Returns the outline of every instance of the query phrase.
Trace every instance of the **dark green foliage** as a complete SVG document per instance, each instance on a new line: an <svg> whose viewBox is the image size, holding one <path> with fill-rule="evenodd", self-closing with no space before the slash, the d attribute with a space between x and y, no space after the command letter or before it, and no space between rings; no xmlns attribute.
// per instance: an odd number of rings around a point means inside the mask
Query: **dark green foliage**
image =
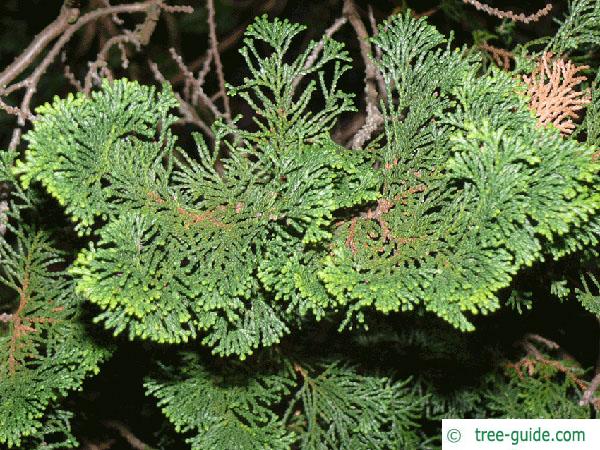
<svg viewBox="0 0 600 450"><path fill-rule="evenodd" d="M587 135L587 143L596 147L600 146L600 94L598 90L598 85L600 81L600 75L597 75L592 85L592 95L591 102L587 109L586 121L585 131Z"/></svg>
<svg viewBox="0 0 600 450"><path fill-rule="evenodd" d="M510 367L506 369L507 381L492 379L494 383L485 397L487 407L494 417L532 419L541 418L548 419L577 418L582 419L589 418L589 408L578 404L579 388L572 378L562 373L554 366L530 361L527 365L520 368ZM570 361L563 361L558 363L569 367ZM580 370L572 368L574 374L578 374Z"/></svg>
<svg viewBox="0 0 600 450"><path fill-rule="evenodd" d="M24 439L22 444L24 448L32 448L38 450L47 450L71 448L77 448L78 443L77 439L73 436L71 428L71 423L74 413L54 408L51 405L49 411L43 418L41 428L32 435Z"/></svg>
<svg viewBox="0 0 600 450"><path fill-rule="evenodd" d="M556 360L549 358L543 362L537 361L529 356L514 364L505 362L504 369L482 375L480 382L473 386L460 388L448 393L441 393L430 385L426 385L422 388L430 395L426 400L427 413L430 418L510 418L531 419L540 418L551 419L578 418L583 419L590 418L589 406L580 406L581 388L575 380L577 376L583 376L583 371L571 362ZM567 376L559 367L569 371Z"/></svg>
<svg viewBox="0 0 600 450"><path fill-rule="evenodd" d="M47 434L64 431L70 414L55 408L56 401L72 390L80 388L85 377L98 372L100 362L108 356L108 351L94 343L86 332L84 324L80 322L82 297L75 294L73 280L56 267L65 266L64 255L54 249L47 234L24 226L14 226L10 221L7 227L7 236L0 239L0 279L4 287L3 297L13 299L2 306L5 318L0 325L0 433L0 443L19 447L25 435L35 442ZM15 201L8 215L10 219L20 219L22 211L26 205L18 201L28 199L16 185ZM7 163L12 165L15 155L6 152L2 167L3 181L13 181L7 171ZM65 446L74 443L73 438L67 435Z"/></svg>
<svg viewBox="0 0 600 450"><path fill-rule="evenodd" d="M186 355L184 364L173 367L164 367L160 376L149 379L145 384L147 393L158 398L158 405L180 433L194 432L194 436L186 440L195 449L215 448L264 449L282 449L298 448L307 450L328 449L380 449L417 448L419 440L415 421L424 403L406 386L409 382L392 382L389 378L360 375L350 367L342 367L335 363L321 363L314 368L301 366L296 362L286 362L278 373L268 371L258 375L241 368L216 372L207 368L194 356ZM278 405L287 404L286 413L279 415L272 412Z"/></svg>
<svg viewBox="0 0 600 450"><path fill-rule="evenodd" d="M188 439L193 449L220 448L237 448L241 450L282 449L289 448L295 436L285 429L282 422L271 409L281 401L281 397L289 393L290 381L279 374L254 375L245 371L227 371L223 373L211 373L193 356L188 356L183 366L164 368L167 379L150 379L145 384L147 393L158 399L158 404L166 416L175 426L178 432L187 433L192 432L196 435Z"/></svg>
<svg viewBox="0 0 600 450"><path fill-rule="evenodd" d="M288 414L297 414L296 421L305 423L300 438L300 448L310 450L336 448L345 449L372 449L413 448L418 445L419 437L415 429L417 425L414 420L418 417L422 406L422 401L406 387L409 381L392 383L389 378L357 375L350 367L340 367L336 363L323 366L317 375L313 375L311 371L297 367L303 379L302 387L297 392L293 401L288 408Z"/></svg>
<svg viewBox="0 0 600 450"><path fill-rule="evenodd" d="M569 10L567 15L564 20L560 21L560 27L557 32L550 41L547 48L557 53L561 54L568 51L580 53L591 48L600 46L600 3L596 0L569 0Z"/></svg>

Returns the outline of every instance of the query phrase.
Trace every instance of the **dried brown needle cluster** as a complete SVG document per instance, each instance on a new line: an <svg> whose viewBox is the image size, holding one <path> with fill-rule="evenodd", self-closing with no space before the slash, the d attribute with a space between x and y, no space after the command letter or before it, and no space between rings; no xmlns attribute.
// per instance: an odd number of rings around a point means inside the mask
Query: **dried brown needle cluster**
<svg viewBox="0 0 600 450"><path fill-rule="evenodd" d="M502 68L507 71L510 70L511 65L511 61L514 57L513 53L505 49L496 47L485 43L481 43L478 47L482 50L488 53L497 66Z"/></svg>
<svg viewBox="0 0 600 450"><path fill-rule="evenodd" d="M579 112L592 100L588 91L578 89L580 84L587 80L586 76L579 74L589 66L577 66L570 61L559 58L555 58L552 52L545 52L530 76L524 76L524 80L527 86L527 93L531 99L530 106L535 113L540 124L545 126L551 124L557 127L564 136L572 133L575 127L575 123L579 118Z"/></svg>

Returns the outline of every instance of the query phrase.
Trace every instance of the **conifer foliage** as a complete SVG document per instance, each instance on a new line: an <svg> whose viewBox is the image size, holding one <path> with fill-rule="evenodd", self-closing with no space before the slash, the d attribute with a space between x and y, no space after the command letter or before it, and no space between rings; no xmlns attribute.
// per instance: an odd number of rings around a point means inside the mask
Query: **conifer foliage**
<svg viewBox="0 0 600 450"><path fill-rule="evenodd" d="M170 128L176 118L168 111L177 103L166 85L162 93L124 80L109 84L88 99L80 95L43 107L33 131L26 137L30 144L24 161L17 167L25 187L36 179L65 206L82 233L90 230L94 217L100 218L99 242L80 254L71 272L77 281L77 292L105 309L97 319L116 332L162 342L182 342L198 335L219 354L245 356L258 347L276 344L299 316L339 308L360 316L367 307L384 312L407 310L421 305L463 330L473 329L464 312L490 312L500 307L494 293L507 285L519 268L540 258L543 244L585 222L597 207L593 180L598 168L592 157L594 150L538 126L517 83L499 70L477 77L478 62L443 44L447 41L431 26L407 13L382 24L374 43L382 50L380 69L389 88L385 107L385 143L355 154L336 145L327 134L335 117L350 108L349 97L335 89L347 56L341 45L327 39L321 58L308 69L305 64L316 43L290 64L283 57L301 28L286 21L259 19L249 29L242 53L253 76L230 93L242 96L258 114L257 131L249 132L221 123L215 124L216 148L211 150L197 135L198 157L180 156ZM305 110L318 85L313 80L295 97L293 81L317 73L325 108L314 116ZM228 148L221 175L213 165L221 143ZM256 48L256 41L266 42L274 51L264 58ZM321 66L334 62L333 80L326 81ZM343 216L354 207L355 215Z"/></svg>
<svg viewBox="0 0 600 450"><path fill-rule="evenodd" d="M97 326L156 351L153 369L143 381L144 391L193 450L426 449L438 443L430 430L441 417L588 417L600 408L596 392L600 376L586 382L586 372L558 353L558 344L536 336L525 337L519 362L498 364L478 380L451 393L440 391L434 375L420 373L409 363L428 365L427 356L462 358L454 353L477 327L476 315L494 313L505 303L521 312L532 307L533 294L515 288L516 278L529 268L571 257L579 263L576 279L547 279L551 296L576 299L593 316L600 317L597 244L600 238L599 94L590 74L595 68L582 51L573 63L569 53L596 48L600 41L598 1L575 0L555 37L514 50L515 69L489 67L480 51L459 45L409 10L392 15L377 26L367 44L374 51L365 64L373 66L381 94L377 104L368 104L367 115L380 114L380 121L361 148L348 149L332 137L337 122L356 109L354 96L340 87L355 64L346 46L327 35L299 50L306 27L283 19L258 18L246 29L240 54L249 74L236 85L226 85L227 95L245 105L246 117L221 114L206 133L193 134L193 151L177 130L183 100L167 81L159 88L127 79L105 79L96 91L71 94L38 107L23 153L3 151L0 168L0 295L0 445L19 448L76 448L66 397L99 369L114 350ZM409 367L390 369L383 356L364 355L369 345L402 356ZM68 219L58 228L39 214L53 207ZM494 15L510 19L521 16L488 8ZM552 10L548 7L527 20L535 22ZM405 329L398 329L389 318L413 324ZM59 238L71 232L69 246ZM485 11L479 2L465 2Z"/></svg>
<svg viewBox="0 0 600 450"><path fill-rule="evenodd" d="M96 344L86 332L84 324L80 320L83 297L75 293L73 280L63 271L55 268L66 265L64 255L54 248L46 233L24 226L15 228L10 222L7 228L12 238L0 240L1 279L4 287L3 295L11 299L11 312L3 312L1 316L2 333L0 337L1 358L0 363L0 443L20 446L26 436L32 442L43 441L46 434L67 433L64 442L73 445L77 442L68 432L68 421L71 413L57 409L56 400L71 390L80 388L85 377L98 372L100 362L108 356L109 350ZM16 198L10 209L9 217L19 220L27 207L27 198L20 189L10 171L16 155L6 151L0 169L3 182L13 182Z"/></svg>

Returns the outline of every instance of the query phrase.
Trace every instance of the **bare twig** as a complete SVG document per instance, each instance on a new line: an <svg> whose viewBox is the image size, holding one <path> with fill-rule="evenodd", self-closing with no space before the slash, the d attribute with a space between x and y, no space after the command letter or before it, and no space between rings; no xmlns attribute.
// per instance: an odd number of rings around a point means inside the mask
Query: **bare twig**
<svg viewBox="0 0 600 450"><path fill-rule="evenodd" d="M125 43L131 43L135 45L138 50L140 49L142 44L137 35L129 31L125 31L123 34L111 37L103 46L97 56L95 61L91 63L85 78L83 90L86 94L90 93L94 79L99 79L98 74L97 76L99 70L107 67L108 63L107 62L108 56L111 48L115 46L122 46ZM122 55L126 55L124 49L121 47ZM123 65L127 65L124 61Z"/></svg>
<svg viewBox="0 0 600 450"><path fill-rule="evenodd" d="M478 45L478 47L488 53L497 65L507 71L510 69L511 61L514 57L513 53L505 49L500 48L490 45L486 43L482 43Z"/></svg>
<svg viewBox="0 0 600 450"><path fill-rule="evenodd" d="M8 113L8 114L17 116L20 120L31 119L33 115L28 115L21 110L20 108L6 104L2 99L0 96L0 109L3 110Z"/></svg>
<svg viewBox="0 0 600 450"><path fill-rule="evenodd" d="M157 3L155 3L150 5L147 11L146 18L141 24L136 27L135 31L136 37L142 45L147 45L149 42L151 37L155 30L161 14L161 9L164 5Z"/></svg>
<svg viewBox="0 0 600 450"><path fill-rule="evenodd" d="M9 144L8 151L12 151L16 150L20 142L22 132L21 128L17 127L13 129L11 140Z"/></svg>
<svg viewBox="0 0 600 450"><path fill-rule="evenodd" d="M549 339L537 334L530 333L525 336L525 339L532 341L535 341L542 344L551 350L556 350L560 348L559 344Z"/></svg>
<svg viewBox="0 0 600 450"><path fill-rule="evenodd" d="M359 15L353 0L344 0L343 14L348 20L354 29L358 37L361 55L365 65L365 93L367 117L363 126L355 135L352 144L352 149L359 149L369 140L374 132L376 132L383 122L383 118L377 106L379 97L377 89L377 79L380 75L372 59L371 47L368 41L369 37L366 28Z"/></svg>
<svg viewBox="0 0 600 450"><path fill-rule="evenodd" d="M186 5L175 5L161 4L161 9L168 13L172 14L177 13L181 13L190 14L194 12L194 8L192 6Z"/></svg>
<svg viewBox="0 0 600 450"><path fill-rule="evenodd" d="M249 19L240 25L218 42L218 49L219 53L223 52L235 45L244 34L247 28L253 19ZM188 66L191 71L194 72L206 65L208 56L212 57L212 52L210 48L206 55L201 56L191 62ZM277 5L277 1L267 0L262 4L257 12L258 15L269 12ZM171 85L175 85L184 81L184 76L181 74L175 74L170 80ZM238 2L236 2L236 6L239 7Z"/></svg>
<svg viewBox="0 0 600 450"><path fill-rule="evenodd" d="M147 0L136 3L124 4L95 9L79 18L79 9L68 7L76 3L67 0L58 17L40 33L15 61L0 74L0 97L9 95L23 88L24 92L19 107L9 106L0 99L0 107L17 117L18 127L23 128L28 120L34 119L31 109L32 99L36 92L41 78L50 66L58 57L76 32L99 19L121 13L146 13L146 19L140 28L136 29L136 39L143 43L148 36L147 30L153 31L157 15L161 9L167 8L161 0ZM117 45L134 40L130 34L124 34L128 37L119 37L108 41L104 53L108 53L108 44ZM29 68L36 62L35 68L26 78L16 83L12 83ZM11 145L14 149L19 144L21 132L13 132ZM51 44L50 48L38 64L36 60ZM189 12L189 7L175 9L177 11ZM101 58L96 66L102 69L104 65ZM111 74L104 68L104 74Z"/></svg>
<svg viewBox="0 0 600 450"><path fill-rule="evenodd" d="M357 112L350 117L347 121L337 126L333 134L333 140L338 143L345 146L350 145L352 139L355 135L362 127L365 121L366 115L364 112Z"/></svg>
<svg viewBox="0 0 600 450"><path fill-rule="evenodd" d="M219 42L218 48L219 52L222 52L233 46L243 35L248 24L239 27L225 38ZM192 61L188 66L191 71L195 71L200 69L208 64L209 66L212 62L213 53L210 48L206 53L206 54ZM170 79L170 84L175 85L184 81L184 76L181 74L177 74Z"/></svg>
<svg viewBox="0 0 600 450"><path fill-rule="evenodd" d="M29 67L32 63L50 43L68 28L72 12L66 8L62 8L58 17L33 39L31 43L0 75L0 88L4 88Z"/></svg>
<svg viewBox="0 0 600 450"><path fill-rule="evenodd" d="M92 11L79 18L75 24L69 25L69 21L72 13L63 9L58 18L49 25L39 34L34 39L30 45L17 59L0 74L0 88L4 88L27 69L41 53L56 38L60 35L60 38L39 66L45 66L41 73L43 73L47 67L56 57L60 52L64 46L79 29L103 16L118 13L127 13L146 12L149 5L157 2L159 0L151 0L143 2L119 5L113 6Z"/></svg>
<svg viewBox="0 0 600 450"><path fill-rule="evenodd" d="M215 117L222 117L227 120L226 114L223 114L214 103L210 97L208 97L203 88L204 77L202 77L202 82L200 82L195 78L193 74L185 64L182 57L176 53L175 49L171 48L170 51L172 57L178 66L180 72L185 75L186 83L192 92L191 99L192 97L192 104L198 104L193 100L201 100L208 107ZM220 91L221 95L222 91Z"/></svg>
<svg viewBox="0 0 600 450"><path fill-rule="evenodd" d="M588 387L584 392L580 401L580 405L583 406L587 405L591 403L595 403L594 398L596 392L600 386L600 372L595 375L595 376L590 383Z"/></svg>
<svg viewBox="0 0 600 450"><path fill-rule="evenodd" d="M121 18L119 18L117 14L113 14L112 17L112 21L117 25L121 26L125 23L124 22ZM109 0L95 0L99 2L104 6L107 7L111 6Z"/></svg>
<svg viewBox="0 0 600 450"><path fill-rule="evenodd" d="M530 15L521 14L517 14L511 11L505 11L490 6L477 0L463 0L464 3L472 5L478 10L482 11L489 15L502 19L509 19L513 21L525 23L526 24L540 20L543 17L549 14L553 7L552 3L549 3L543 8Z"/></svg>
<svg viewBox="0 0 600 450"><path fill-rule="evenodd" d="M61 55L61 61L63 64L63 71L65 79L79 92L83 90L83 87L71 69L69 65L66 61L66 52L63 51Z"/></svg>
<svg viewBox="0 0 600 450"><path fill-rule="evenodd" d="M214 0L207 0L208 18L207 18L209 30L210 47L215 65L216 73L219 84L219 90L220 90L224 108L224 116L227 121L231 123L231 112L228 98L226 94L226 90L222 64L218 47L218 42L216 32L215 10L214 5Z"/></svg>
<svg viewBox="0 0 600 450"><path fill-rule="evenodd" d="M203 85L206 77L210 71L210 67L212 62L213 55L212 51L208 50L206 55L201 69L198 74L196 79L198 84Z"/></svg>
<svg viewBox="0 0 600 450"><path fill-rule="evenodd" d="M20 107L24 114L30 114L30 102L37 89L40 78L55 59L66 44L72 37L76 31L86 24L99 18L106 15L110 15L114 13L123 12L133 13L134 12L146 12L150 6L157 4L155 0L152 1L114 6L90 12L83 16L74 24L68 27L34 71L28 78L28 85ZM25 123L20 123L21 127Z"/></svg>
<svg viewBox="0 0 600 450"><path fill-rule="evenodd" d="M148 445L135 436L123 423L113 420L102 422L106 427L114 430L118 432L128 443L133 449L140 450L153 450L153 448Z"/></svg>

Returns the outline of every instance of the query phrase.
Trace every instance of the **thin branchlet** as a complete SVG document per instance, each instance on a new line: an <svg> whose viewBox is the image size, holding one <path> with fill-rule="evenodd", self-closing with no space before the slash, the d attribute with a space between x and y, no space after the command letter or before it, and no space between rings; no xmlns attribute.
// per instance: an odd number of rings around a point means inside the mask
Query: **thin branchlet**
<svg viewBox="0 0 600 450"><path fill-rule="evenodd" d="M503 19L508 19L516 22L520 22L526 24L539 21L542 18L548 15L553 10L553 4L549 3L537 11L531 14L520 13L518 14L512 11L499 9L477 0L463 0L464 3L472 5L477 9L491 16Z"/></svg>

